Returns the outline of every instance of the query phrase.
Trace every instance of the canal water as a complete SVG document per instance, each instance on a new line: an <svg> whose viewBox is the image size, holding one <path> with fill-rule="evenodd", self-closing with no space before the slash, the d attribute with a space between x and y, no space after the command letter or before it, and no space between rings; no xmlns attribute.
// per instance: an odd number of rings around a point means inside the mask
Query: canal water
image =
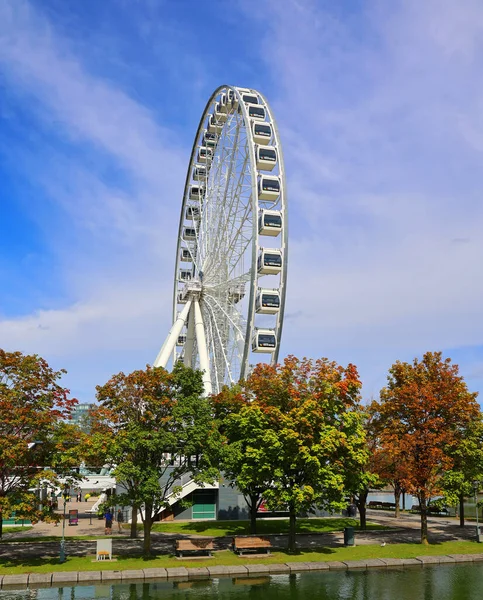
<svg viewBox="0 0 483 600"><path fill-rule="evenodd" d="M233 600L396 600L481 600L483 596L483 564L460 565L408 568L403 570L393 569L362 571L309 572L300 574L226 578L207 580L177 581L163 581L144 583L30 589L14 591L0 590L0 600L91 600L206 600L210 599Z"/></svg>

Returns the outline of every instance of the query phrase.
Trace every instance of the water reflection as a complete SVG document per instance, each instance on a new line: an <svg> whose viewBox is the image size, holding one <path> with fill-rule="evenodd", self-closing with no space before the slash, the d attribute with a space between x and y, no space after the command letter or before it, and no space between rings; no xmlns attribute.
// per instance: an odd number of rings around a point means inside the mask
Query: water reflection
<svg viewBox="0 0 483 600"><path fill-rule="evenodd" d="M389 569L368 571L328 572L305 572L300 574L226 578L208 580L164 581L111 585L83 586L0 591L0 600L81 600L85 599L114 600L205 600L219 598L223 600L330 600L480 600L483 596L483 564L470 564L407 569Z"/></svg>

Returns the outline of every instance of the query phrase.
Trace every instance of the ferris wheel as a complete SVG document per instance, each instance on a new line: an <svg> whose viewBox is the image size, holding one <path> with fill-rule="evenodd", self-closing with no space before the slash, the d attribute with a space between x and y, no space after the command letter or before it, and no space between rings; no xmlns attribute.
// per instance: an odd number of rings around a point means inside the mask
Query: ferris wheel
<svg viewBox="0 0 483 600"><path fill-rule="evenodd" d="M224 385L234 383L248 375L251 364L261 359L254 354L265 354L268 363L277 363L282 331L286 287L288 238L285 181L282 149L275 120L266 99L256 90L224 85L215 90L208 102L201 118L192 149L182 201L176 255L173 300L173 325L153 365L166 367L170 359L203 371L205 394L218 393Z"/></svg>

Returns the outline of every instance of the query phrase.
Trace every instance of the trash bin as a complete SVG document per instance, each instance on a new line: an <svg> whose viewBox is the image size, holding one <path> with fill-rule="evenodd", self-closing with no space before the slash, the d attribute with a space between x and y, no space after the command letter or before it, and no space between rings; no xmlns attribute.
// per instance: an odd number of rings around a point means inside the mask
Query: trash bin
<svg viewBox="0 0 483 600"><path fill-rule="evenodd" d="M479 543L483 542L483 532L482 534L483 528L479 527L478 525L476 528L476 539L478 543Z"/></svg>
<svg viewBox="0 0 483 600"><path fill-rule="evenodd" d="M355 546L355 531L354 527L347 527L345 528L344 529L344 545L347 546Z"/></svg>

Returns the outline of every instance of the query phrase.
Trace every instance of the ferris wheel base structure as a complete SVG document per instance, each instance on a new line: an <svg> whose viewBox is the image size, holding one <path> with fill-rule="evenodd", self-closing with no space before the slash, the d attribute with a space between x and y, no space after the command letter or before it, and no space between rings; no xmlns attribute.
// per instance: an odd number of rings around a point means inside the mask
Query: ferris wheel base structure
<svg viewBox="0 0 483 600"><path fill-rule="evenodd" d="M219 87L211 96L202 115L193 145L185 185L178 232L173 297L173 325L154 363L163 367L180 360L186 365L202 370L205 394L218 393L224 385L234 383L248 375L253 354L266 354L272 364L277 362L282 331L286 289L288 239L286 191L282 148L274 116L265 98L257 90L224 85Z"/></svg>

